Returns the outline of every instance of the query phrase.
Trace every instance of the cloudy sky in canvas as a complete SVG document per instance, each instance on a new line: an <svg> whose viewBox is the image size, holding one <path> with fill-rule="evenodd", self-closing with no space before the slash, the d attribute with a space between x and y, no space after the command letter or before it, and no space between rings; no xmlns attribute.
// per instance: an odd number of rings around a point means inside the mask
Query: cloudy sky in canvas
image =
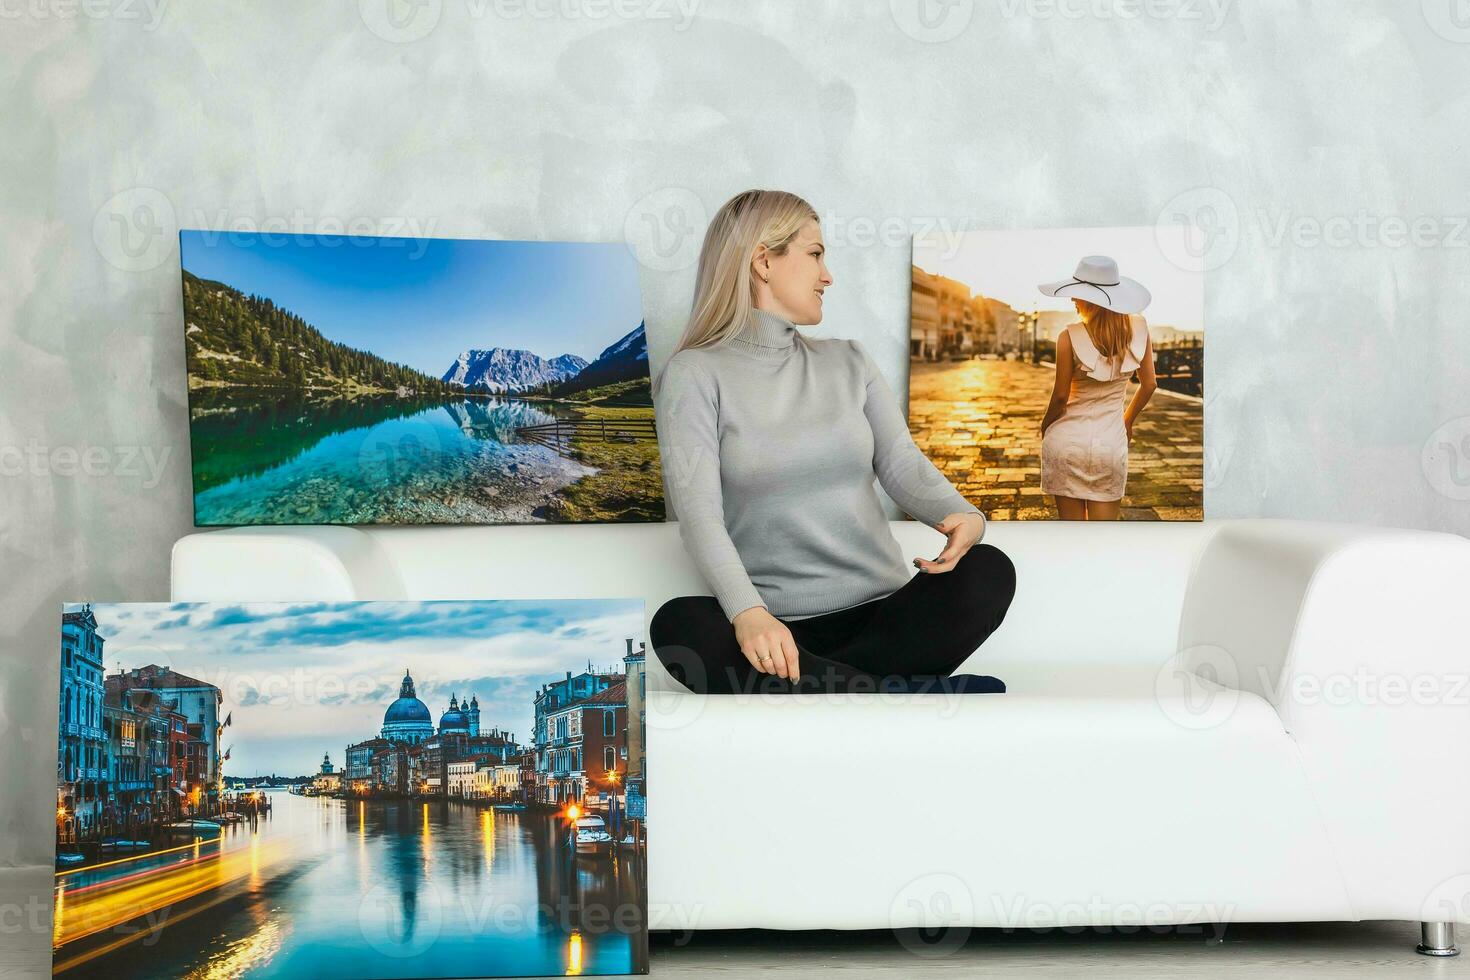
<svg viewBox="0 0 1470 980"><path fill-rule="evenodd" d="M534 694L542 684L588 668L623 670L628 638L636 649L643 637L644 616L642 600L514 600L366 603L225 604L153 603L94 604L107 673L157 663L221 687L224 697L222 711L234 715L222 743L233 748L226 775L303 775L316 770L325 751L341 767L346 744L374 736L407 668L436 724L451 695L480 698L482 731L499 726L527 745L531 734Z"/></svg>

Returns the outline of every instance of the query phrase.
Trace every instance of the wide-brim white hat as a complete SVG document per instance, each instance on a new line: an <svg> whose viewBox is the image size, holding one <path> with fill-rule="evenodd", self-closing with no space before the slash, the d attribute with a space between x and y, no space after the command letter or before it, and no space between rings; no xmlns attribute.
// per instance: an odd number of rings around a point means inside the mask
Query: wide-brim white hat
<svg viewBox="0 0 1470 980"><path fill-rule="evenodd" d="M1081 299L1110 310L1126 314L1140 313L1151 301L1151 293L1139 282L1120 275L1116 261L1108 256L1086 256L1080 260L1071 279L1037 285L1040 292L1048 296Z"/></svg>

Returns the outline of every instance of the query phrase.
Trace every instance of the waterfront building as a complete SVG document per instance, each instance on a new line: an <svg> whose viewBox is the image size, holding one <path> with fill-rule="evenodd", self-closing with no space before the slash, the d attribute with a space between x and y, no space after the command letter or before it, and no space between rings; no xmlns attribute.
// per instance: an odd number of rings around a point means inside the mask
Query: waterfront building
<svg viewBox="0 0 1470 980"><path fill-rule="evenodd" d="M627 700L625 675L614 673L592 674L579 675L591 682L576 686L572 677L545 687L537 702L536 779L533 798L540 803L559 806L575 802L606 806L614 784L620 785L626 774L627 742ZM560 695L569 690L574 697L562 702Z"/></svg>
<svg viewBox="0 0 1470 980"><path fill-rule="evenodd" d="M625 786L628 794L643 796L646 764L645 757L646 687L645 655L647 646L640 641L637 651L633 650L633 640L628 638L625 659L625 682L627 694L627 748Z"/></svg>
<svg viewBox="0 0 1470 980"><path fill-rule="evenodd" d="M77 612L64 613L62 619L61 662L58 723L58 840L74 840L92 833L100 821L102 806L108 795L105 735L103 729L104 675L102 658L105 639L97 634L98 625L90 605Z"/></svg>
<svg viewBox="0 0 1470 980"><path fill-rule="evenodd" d="M413 775L410 784L413 788L412 792L429 796L443 796L447 778L445 745L443 739L436 737L428 740L415 747L417 751L411 765Z"/></svg>
<svg viewBox="0 0 1470 980"><path fill-rule="evenodd" d="M141 816L146 821L151 798L152 782L148 777L147 714L135 710L104 693L103 728L106 748L104 755L109 795L102 808L102 819L108 830L126 825Z"/></svg>
<svg viewBox="0 0 1470 980"><path fill-rule="evenodd" d="M498 767L492 763L479 763L476 767L473 782L473 795L478 799L496 799L495 773Z"/></svg>
<svg viewBox="0 0 1470 980"><path fill-rule="evenodd" d="M356 795L365 795L373 791L376 785L374 776L373 763L375 754L392 744L388 739L377 737L347 746L345 752L345 763L343 775L345 790Z"/></svg>
<svg viewBox="0 0 1470 980"><path fill-rule="evenodd" d="M184 801L188 794L187 761L189 738L187 717L173 708L166 702L160 700L159 716L164 720L167 728L166 758L167 780L166 810L169 819L178 819L182 814Z"/></svg>
<svg viewBox="0 0 1470 980"><path fill-rule="evenodd" d="M491 785L490 795L498 802L521 802L525 800L522 791L522 766L520 757L513 757L505 762L487 764L483 770L489 773L488 781Z"/></svg>
<svg viewBox="0 0 1470 980"><path fill-rule="evenodd" d="M218 741L221 692L214 686L154 664L107 676L103 668L103 641L91 606L63 615L58 754L58 842L122 833L131 839L143 836L154 823L181 815L187 799L195 811L213 811L217 800L221 758Z"/></svg>
<svg viewBox="0 0 1470 980"><path fill-rule="evenodd" d="M426 769L427 751L425 743L403 747L404 776L402 782L403 787L402 791L412 795L423 795L427 790L428 779Z"/></svg>
<svg viewBox="0 0 1470 980"><path fill-rule="evenodd" d="M108 687L121 693L141 690L155 692L160 702L183 718L183 738L173 737L170 746L179 750L183 762L182 799L189 813L212 814L217 812L223 755L220 739L223 727L220 716L222 693L213 685L163 666L151 664L119 673L108 678Z"/></svg>
<svg viewBox="0 0 1470 980"><path fill-rule="evenodd" d="M452 761L447 764L446 784L448 796L467 800L476 796L475 778L479 764L474 759Z"/></svg>
<svg viewBox="0 0 1470 980"><path fill-rule="evenodd" d="M583 713L581 754L584 760L584 784L580 793L588 808L608 810L623 792L626 778L628 750L628 716L626 683L618 683L593 696L581 708Z"/></svg>
<svg viewBox="0 0 1470 980"><path fill-rule="evenodd" d="M104 705L103 724L110 796L103 808L103 827L107 833L121 833L130 839L146 836L150 825L177 813L172 786L172 763L170 738L174 725L183 717L168 707L155 691L144 689L122 690L117 677L107 677L104 683Z"/></svg>
<svg viewBox="0 0 1470 980"><path fill-rule="evenodd" d="M321 794L333 794L339 792L342 787L342 774L336 772L328 754L324 754L319 772L313 778L312 786L314 792Z"/></svg>
<svg viewBox="0 0 1470 980"><path fill-rule="evenodd" d="M574 676L569 670L563 679L542 685L535 697L533 746L536 752L535 777L532 800L548 805L559 805L580 800L582 788L581 713L571 708L624 679L623 673L610 670L595 670L589 665L587 670Z"/></svg>
<svg viewBox="0 0 1470 980"><path fill-rule="evenodd" d="M386 746L373 752L371 762L371 784L374 792L391 795L404 795L409 791L410 781L409 752L412 747L403 743L389 740Z"/></svg>

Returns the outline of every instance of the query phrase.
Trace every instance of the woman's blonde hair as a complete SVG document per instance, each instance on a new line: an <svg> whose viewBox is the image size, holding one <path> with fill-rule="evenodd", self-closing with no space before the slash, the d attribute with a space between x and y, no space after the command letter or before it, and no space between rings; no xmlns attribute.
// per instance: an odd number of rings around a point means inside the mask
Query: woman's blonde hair
<svg viewBox="0 0 1470 980"><path fill-rule="evenodd" d="M1113 311L1083 300L1079 314L1090 339L1098 351L1109 360L1115 373L1119 370L1123 356L1132 338L1132 315Z"/></svg>
<svg viewBox="0 0 1470 980"><path fill-rule="evenodd" d="M704 237L697 270L695 292L690 318L673 352L719 344L741 331L754 307L755 290L750 261L757 246L764 245L771 253L782 256L807 220L819 220L814 208L798 195L783 191L754 189L733 196L714 214Z"/></svg>

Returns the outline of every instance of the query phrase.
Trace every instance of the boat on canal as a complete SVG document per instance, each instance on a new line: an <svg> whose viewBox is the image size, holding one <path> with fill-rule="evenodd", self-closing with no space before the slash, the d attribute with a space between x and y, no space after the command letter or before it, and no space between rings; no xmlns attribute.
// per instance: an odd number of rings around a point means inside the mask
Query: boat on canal
<svg viewBox="0 0 1470 980"><path fill-rule="evenodd" d="M575 853L579 855L609 855L613 849L613 838L607 831L605 822L600 816L585 814L577 818L573 834Z"/></svg>
<svg viewBox="0 0 1470 980"><path fill-rule="evenodd" d="M206 839L216 838L220 836L222 829L220 824L213 821L201 819L185 819L168 824L166 830L173 836L188 836Z"/></svg>

